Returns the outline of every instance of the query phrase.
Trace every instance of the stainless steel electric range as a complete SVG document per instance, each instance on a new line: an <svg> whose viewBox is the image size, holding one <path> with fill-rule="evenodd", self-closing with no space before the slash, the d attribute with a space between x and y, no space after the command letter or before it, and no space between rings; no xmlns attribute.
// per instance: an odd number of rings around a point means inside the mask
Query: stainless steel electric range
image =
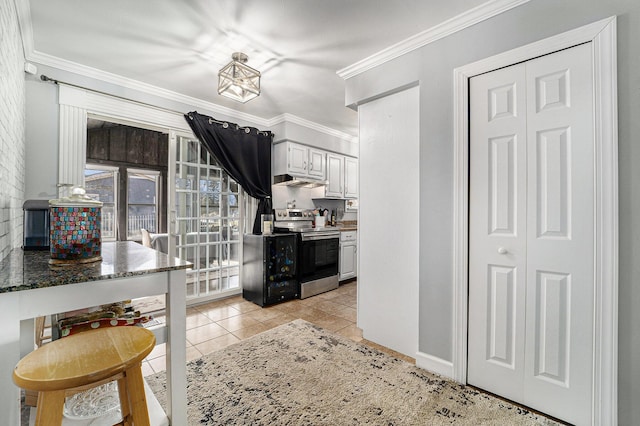
<svg viewBox="0 0 640 426"><path fill-rule="evenodd" d="M274 229L276 233L294 233L298 235L298 279L300 283L300 298L303 299L321 293L338 288L339 282L339 231L331 227L313 227L314 217L312 210L292 209L275 209Z"/></svg>

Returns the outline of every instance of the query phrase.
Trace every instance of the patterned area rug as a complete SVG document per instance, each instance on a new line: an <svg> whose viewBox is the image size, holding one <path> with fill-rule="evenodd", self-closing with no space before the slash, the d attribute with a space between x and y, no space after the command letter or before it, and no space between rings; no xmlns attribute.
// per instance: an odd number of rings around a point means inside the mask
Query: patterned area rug
<svg viewBox="0 0 640 426"><path fill-rule="evenodd" d="M296 320L188 363L188 416L190 425L448 425L553 425L557 423L519 407L430 373L373 349L328 332L304 320ZM162 405L166 408L165 374L159 374L145 378Z"/></svg>

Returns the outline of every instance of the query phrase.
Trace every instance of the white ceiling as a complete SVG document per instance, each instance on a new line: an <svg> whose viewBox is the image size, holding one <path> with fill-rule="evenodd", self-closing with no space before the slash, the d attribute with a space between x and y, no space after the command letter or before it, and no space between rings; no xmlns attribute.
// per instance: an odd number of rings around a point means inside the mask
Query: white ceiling
<svg viewBox="0 0 640 426"><path fill-rule="evenodd" d="M344 106L344 81L335 72L481 4L487 0L164 0L17 0L28 2L31 25L23 25L23 31L32 31L32 50L42 57L57 59L90 67L253 115L267 120L285 113L352 135L357 135L357 113ZM244 105L217 95L217 71L229 61L233 51L242 51L249 56L248 64L262 72L262 95Z"/></svg>

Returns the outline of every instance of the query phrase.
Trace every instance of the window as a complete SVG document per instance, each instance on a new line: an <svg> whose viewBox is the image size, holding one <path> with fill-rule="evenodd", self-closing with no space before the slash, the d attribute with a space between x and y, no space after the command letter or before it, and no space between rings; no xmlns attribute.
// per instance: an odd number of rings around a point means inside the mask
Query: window
<svg viewBox="0 0 640 426"><path fill-rule="evenodd" d="M114 122L95 116L89 116L87 120L86 171L86 187L104 202L110 203L103 211L103 216L106 220L104 234L110 240L124 241L128 240L141 241L140 229L144 228L154 233L167 233L167 195L162 193L162 188L166 186L169 154L169 135L161 131L142 128ZM92 179L98 181L106 171L113 172L112 178L114 183L107 189L102 182L97 183L90 189Z"/></svg>
<svg viewBox="0 0 640 426"><path fill-rule="evenodd" d="M132 240L139 240L141 237L140 229L145 229L153 233L158 232L158 221L159 199L160 190L159 185L159 172L145 170L127 169L127 239Z"/></svg>
<svg viewBox="0 0 640 426"><path fill-rule="evenodd" d="M160 172L151 170L131 169L121 169L117 167L92 164L87 164L85 170L85 187L88 196L99 201L103 202L102 213L102 237L104 241L115 241L124 237L118 238L119 223L121 229L127 228L126 240L141 240L140 228L143 228L153 233L159 232L160 188ZM125 186L126 194L126 199L118 203L118 183L120 177L126 178L121 184Z"/></svg>
<svg viewBox="0 0 640 426"><path fill-rule="evenodd" d="M96 200L103 202L102 213L102 225L101 234L104 241L115 241L117 237L118 212L117 207L117 196L118 168L114 167L87 164L85 170L85 188L88 196Z"/></svg>

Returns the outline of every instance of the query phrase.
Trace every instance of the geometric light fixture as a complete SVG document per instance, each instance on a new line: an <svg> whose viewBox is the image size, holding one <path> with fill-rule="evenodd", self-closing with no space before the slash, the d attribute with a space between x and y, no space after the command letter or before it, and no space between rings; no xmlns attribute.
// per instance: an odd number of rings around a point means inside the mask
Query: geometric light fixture
<svg viewBox="0 0 640 426"><path fill-rule="evenodd" d="M244 103L260 95L260 81L261 73L245 64L249 58L246 54L239 52L235 52L232 56L233 60L219 71L218 94L222 95L234 100Z"/></svg>

